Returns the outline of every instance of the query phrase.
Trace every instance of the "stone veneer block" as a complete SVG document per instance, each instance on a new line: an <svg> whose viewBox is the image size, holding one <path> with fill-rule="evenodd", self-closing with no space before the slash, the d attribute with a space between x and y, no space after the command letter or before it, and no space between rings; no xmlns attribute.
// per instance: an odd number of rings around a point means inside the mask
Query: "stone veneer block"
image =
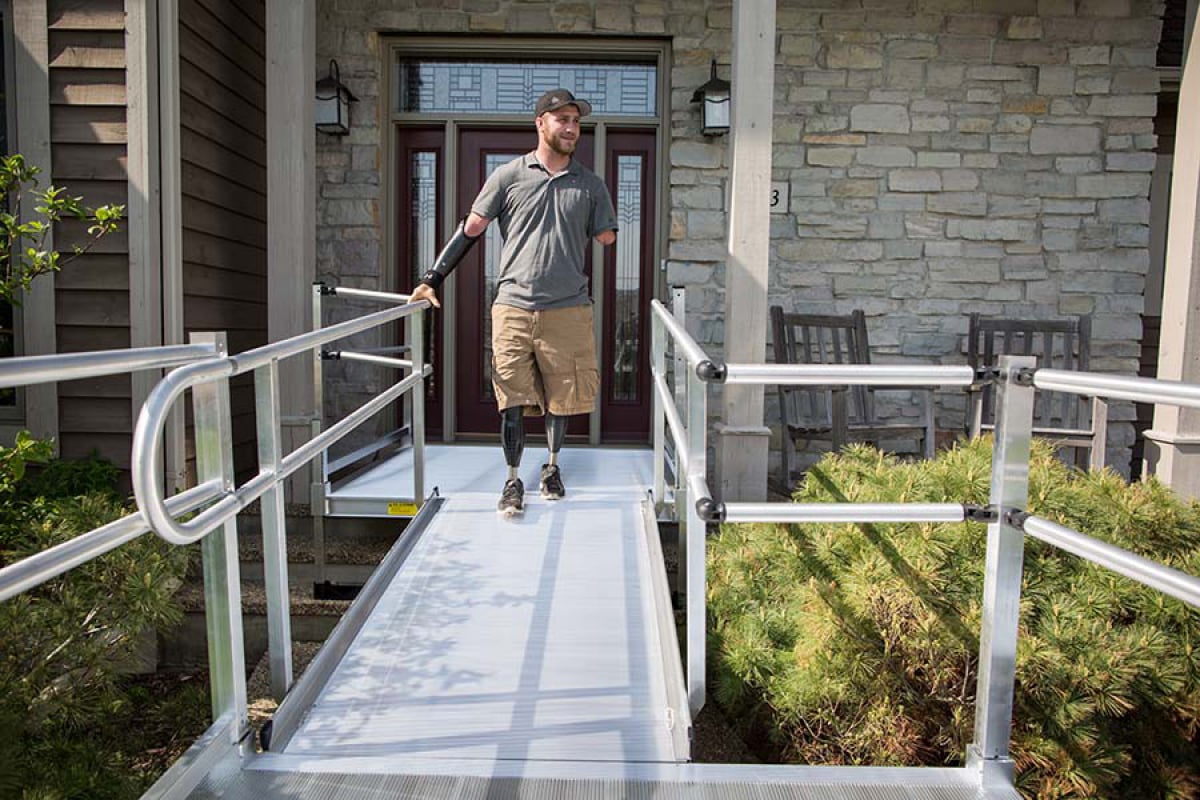
<svg viewBox="0 0 1200 800"><path fill-rule="evenodd" d="M1038 15L1041 17L1073 17L1075 14L1075 0L1038 0Z"/></svg>
<svg viewBox="0 0 1200 800"><path fill-rule="evenodd" d="M721 146L695 142L678 142L672 145L670 152L670 158L672 166L704 169L714 169L722 166L725 148Z"/></svg>
<svg viewBox="0 0 1200 800"><path fill-rule="evenodd" d="M927 200L927 207L930 212L959 216L986 216L988 209L987 195L980 192L951 192L947 191L932 195Z"/></svg>
<svg viewBox="0 0 1200 800"><path fill-rule="evenodd" d="M1069 66L1047 65L1038 68L1037 91L1039 95L1071 95L1074 91L1076 70Z"/></svg>
<svg viewBox="0 0 1200 800"><path fill-rule="evenodd" d="M1109 153L1107 157L1107 170L1112 171L1143 172L1153 171L1157 158L1156 154L1152 152L1138 152L1134 153Z"/></svg>
<svg viewBox="0 0 1200 800"><path fill-rule="evenodd" d="M889 133L909 133L911 129L911 121L908 110L905 106L894 104L862 104L852 108L850 114L850 128L854 131Z"/></svg>
<svg viewBox="0 0 1200 800"><path fill-rule="evenodd" d="M891 171L888 176L888 183L890 191L903 192L937 192L942 190L942 181L941 174L934 170L908 169L897 169Z"/></svg>
<svg viewBox="0 0 1200 800"><path fill-rule="evenodd" d="M1034 40L1041 39L1043 35L1042 23L1040 17L1023 17L1015 16L1010 18L1007 30L1007 38L1017 40Z"/></svg>
<svg viewBox="0 0 1200 800"><path fill-rule="evenodd" d="M1079 177L1077 183L1077 194L1081 197L1108 198L1127 197L1148 197L1150 179L1150 175L1129 173L1113 173L1103 175L1093 176L1087 175Z"/></svg>
<svg viewBox="0 0 1200 800"><path fill-rule="evenodd" d="M1099 128L1094 126L1062 125L1035 125L1029 137L1030 150L1031 154L1090 154L1099 150L1101 135Z"/></svg>
<svg viewBox="0 0 1200 800"><path fill-rule="evenodd" d="M1091 65L1107 65L1110 61L1111 46L1105 45L1090 45L1081 47L1074 47L1070 49L1069 58L1070 64L1078 66Z"/></svg>
<svg viewBox="0 0 1200 800"><path fill-rule="evenodd" d="M1153 95L1132 95L1124 96L1095 97L1090 100L1087 113L1094 116L1119 117L1153 117L1157 110L1157 97Z"/></svg>
<svg viewBox="0 0 1200 800"><path fill-rule="evenodd" d="M855 153L854 149L838 147L809 147L807 153L807 159L808 163L815 166L844 167L848 166L852 163Z"/></svg>
<svg viewBox="0 0 1200 800"><path fill-rule="evenodd" d="M880 69L883 65L883 55L880 47L867 45L848 43L829 44L825 53L825 66L830 69L848 69L863 70Z"/></svg>
<svg viewBox="0 0 1200 800"><path fill-rule="evenodd" d="M1131 16L1131 0L1079 0L1078 14L1082 17L1097 17L1126 18Z"/></svg>
<svg viewBox="0 0 1200 800"><path fill-rule="evenodd" d="M907 147L878 145L859 148L856 152L856 163L867 166L886 167L910 167L915 165L915 155L913 150Z"/></svg>
<svg viewBox="0 0 1200 800"><path fill-rule="evenodd" d="M952 219L947 222L946 237L980 241L1006 241L1021 242L1033 240L1037 234L1037 223L1033 221L997 219L981 220L962 220Z"/></svg>

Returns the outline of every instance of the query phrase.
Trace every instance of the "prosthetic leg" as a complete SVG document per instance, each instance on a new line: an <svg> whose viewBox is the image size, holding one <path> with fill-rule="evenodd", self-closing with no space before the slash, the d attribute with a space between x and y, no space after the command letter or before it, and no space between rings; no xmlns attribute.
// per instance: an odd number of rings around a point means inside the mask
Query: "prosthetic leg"
<svg viewBox="0 0 1200 800"><path fill-rule="evenodd" d="M501 415L501 439L506 463L508 467L508 476L497 508L500 513L509 516L515 516L523 513L523 484L519 477L519 468L524 449L525 435L522 406L515 406L502 410Z"/></svg>
<svg viewBox="0 0 1200 800"><path fill-rule="evenodd" d="M567 417L548 413L545 421L549 453L548 463L542 466L540 481L540 491L543 498L550 500L559 500L565 495L565 491L557 461L558 454L565 436L567 424Z"/></svg>

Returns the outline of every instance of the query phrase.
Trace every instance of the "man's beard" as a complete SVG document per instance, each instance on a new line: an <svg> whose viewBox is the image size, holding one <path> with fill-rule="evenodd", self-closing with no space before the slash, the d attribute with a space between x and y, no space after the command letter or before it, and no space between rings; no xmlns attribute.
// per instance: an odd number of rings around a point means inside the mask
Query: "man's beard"
<svg viewBox="0 0 1200 800"><path fill-rule="evenodd" d="M567 156L571 156L577 147L578 140L565 140L560 136L548 132L543 134L543 141L555 152L561 155Z"/></svg>

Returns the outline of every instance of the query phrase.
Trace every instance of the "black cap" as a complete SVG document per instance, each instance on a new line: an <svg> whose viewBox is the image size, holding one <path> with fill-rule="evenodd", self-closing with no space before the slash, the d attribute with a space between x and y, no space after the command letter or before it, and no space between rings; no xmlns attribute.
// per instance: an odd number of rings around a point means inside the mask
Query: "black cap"
<svg viewBox="0 0 1200 800"><path fill-rule="evenodd" d="M569 91L565 89L559 88L545 92L538 100L535 107L535 116L539 117L544 113L556 110L568 105L574 105L578 107L581 116L588 116L592 111L591 104L584 100L578 99Z"/></svg>

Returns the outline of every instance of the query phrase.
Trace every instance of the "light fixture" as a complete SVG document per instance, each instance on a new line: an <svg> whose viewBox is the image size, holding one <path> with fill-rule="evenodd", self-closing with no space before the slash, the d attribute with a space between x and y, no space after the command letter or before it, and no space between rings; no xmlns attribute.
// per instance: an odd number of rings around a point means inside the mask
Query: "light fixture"
<svg viewBox="0 0 1200 800"><path fill-rule="evenodd" d="M718 78L716 61L712 60L710 80L695 91L691 101L702 103L702 133L707 136L715 136L727 133L730 127L731 89L730 82Z"/></svg>
<svg viewBox="0 0 1200 800"><path fill-rule="evenodd" d="M330 59L329 74L316 82L315 122L317 131L334 135L347 135L350 129L349 103L358 100L340 80L339 69L336 60Z"/></svg>

